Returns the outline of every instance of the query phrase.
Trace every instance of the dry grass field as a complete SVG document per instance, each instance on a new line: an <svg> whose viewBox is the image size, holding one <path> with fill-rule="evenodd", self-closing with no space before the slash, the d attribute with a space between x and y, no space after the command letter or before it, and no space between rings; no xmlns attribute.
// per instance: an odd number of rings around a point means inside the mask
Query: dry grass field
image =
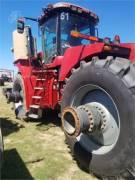
<svg viewBox="0 0 135 180"><path fill-rule="evenodd" d="M4 138L4 161L2 171L2 179L20 179L25 180L23 179L53 180L95 180L96 178L90 175L83 171L77 166L75 161L71 156L70 151L65 143L64 138L64 134L61 129L60 124L60 120L55 113L50 112L42 119L38 121L34 121L26 122L15 119L14 113L11 109L11 105L6 103L6 99L2 94L2 87L0 87L0 117L2 125L2 129Z"/></svg>

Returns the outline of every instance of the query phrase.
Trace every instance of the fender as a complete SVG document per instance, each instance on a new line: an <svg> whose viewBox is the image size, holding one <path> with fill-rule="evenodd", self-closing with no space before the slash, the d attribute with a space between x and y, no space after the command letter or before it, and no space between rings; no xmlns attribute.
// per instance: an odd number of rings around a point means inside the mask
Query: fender
<svg viewBox="0 0 135 180"><path fill-rule="evenodd" d="M61 67L59 77L59 81L64 81L67 76L68 78L68 76L71 71L71 69L76 66L78 62L88 57L91 57L96 55L99 54L103 53L104 49L104 43L95 43L97 44L93 44L68 48L65 53L62 61L61 62ZM124 43L116 46L122 49L119 51L123 52L120 56L120 57L124 56L124 53L126 53L128 58L132 61L135 61L135 43ZM115 53L113 50L113 54L117 56L119 56L118 52L116 51ZM116 45L115 44L111 44L112 48L114 47L115 49ZM108 52L108 56L110 54L111 56L112 51Z"/></svg>
<svg viewBox="0 0 135 180"><path fill-rule="evenodd" d="M135 43L123 43L122 42L121 47L130 48L131 49L129 58L133 63L135 60Z"/></svg>
<svg viewBox="0 0 135 180"><path fill-rule="evenodd" d="M68 75L73 67L81 60L89 56L91 56L95 54L101 53L103 51L104 43L95 43L97 44L84 45L70 48L69 47L66 51L64 55L63 60L61 63L61 67L59 77L59 81L64 81L65 79Z"/></svg>

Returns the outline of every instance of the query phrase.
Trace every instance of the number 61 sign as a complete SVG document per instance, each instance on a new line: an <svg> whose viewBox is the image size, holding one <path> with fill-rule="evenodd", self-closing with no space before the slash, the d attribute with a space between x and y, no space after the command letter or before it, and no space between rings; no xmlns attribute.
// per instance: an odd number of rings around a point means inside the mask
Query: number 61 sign
<svg viewBox="0 0 135 180"><path fill-rule="evenodd" d="M62 12L60 16L60 19L63 20L69 21L69 13Z"/></svg>

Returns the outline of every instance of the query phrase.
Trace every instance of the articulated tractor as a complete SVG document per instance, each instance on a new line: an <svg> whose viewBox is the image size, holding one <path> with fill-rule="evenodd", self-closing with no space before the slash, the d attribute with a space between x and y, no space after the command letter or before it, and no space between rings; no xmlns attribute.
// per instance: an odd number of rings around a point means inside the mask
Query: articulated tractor
<svg viewBox="0 0 135 180"><path fill-rule="evenodd" d="M14 82L12 91L7 91L6 94L8 101L13 103L16 117L22 119L38 119L42 117L43 111L48 109L57 110L61 117L62 128L65 134L66 141L69 146L76 161L81 167L101 178L110 179L135 179L135 62L135 43L122 43L118 34L112 40L108 37L102 38L98 37L97 25L99 21L99 17L91 11L85 8L72 4L63 2L63 3L50 4L43 10L42 15L38 18L23 17L17 20L17 28L13 33L13 43L14 65L18 68L18 72ZM33 37L32 28L26 24L26 20L30 20L34 21L38 24L39 32L42 44L42 52L37 51L36 39Z"/></svg>

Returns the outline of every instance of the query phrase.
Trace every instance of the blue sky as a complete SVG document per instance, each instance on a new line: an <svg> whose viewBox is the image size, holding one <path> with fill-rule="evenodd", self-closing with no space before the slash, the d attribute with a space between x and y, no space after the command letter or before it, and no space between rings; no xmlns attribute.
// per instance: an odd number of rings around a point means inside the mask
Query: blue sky
<svg viewBox="0 0 135 180"><path fill-rule="evenodd" d="M99 31L99 36L102 37L108 37L113 38L115 34L119 34L122 42L135 42L135 0L70 0L67 2L75 3L81 6L88 8L99 16L100 20L98 27ZM16 27L16 18L20 16L24 16L37 17L41 14L42 7L44 7L48 4L50 3L59 2L58 0L0 0L0 68L3 68L14 69L13 63L13 56L10 49L11 49L12 45L12 32ZM33 21L32 25L30 22L30 24L33 28L33 32L36 37L37 37L39 43L41 40L39 36L38 38L38 30L36 25ZM40 46L38 50L41 50Z"/></svg>

